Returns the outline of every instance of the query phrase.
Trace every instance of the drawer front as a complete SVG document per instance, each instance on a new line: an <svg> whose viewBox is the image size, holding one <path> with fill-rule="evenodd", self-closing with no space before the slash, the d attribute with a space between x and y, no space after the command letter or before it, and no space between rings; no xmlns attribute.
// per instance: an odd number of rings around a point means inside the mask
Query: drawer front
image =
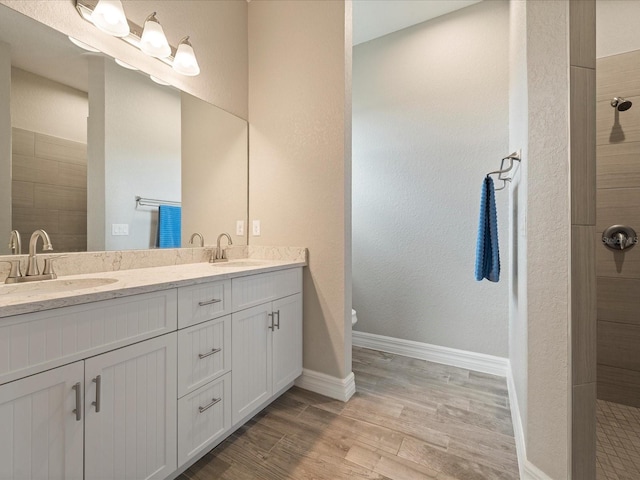
<svg viewBox="0 0 640 480"><path fill-rule="evenodd" d="M174 331L177 327L177 298L176 289L108 300L4 318L0 323L0 384L81 359Z"/></svg>
<svg viewBox="0 0 640 480"><path fill-rule="evenodd" d="M183 328L226 315L231 313L231 280L225 280L186 287L182 287L178 289L178 324L179 328Z"/></svg>
<svg viewBox="0 0 640 480"><path fill-rule="evenodd" d="M178 331L178 396L182 397L223 374L231 370L231 316L227 316L206 322Z"/></svg>
<svg viewBox="0 0 640 480"><path fill-rule="evenodd" d="M233 312L241 310L280 298L301 292L302 288L302 267L261 274L254 275L232 279L233 285Z"/></svg>
<svg viewBox="0 0 640 480"><path fill-rule="evenodd" d="M196 456L205 449L209 449L213 447L212 443L222 438L225 433L231 428L231 372L206 385L178 400L178 463L179 467Z"/></svg>

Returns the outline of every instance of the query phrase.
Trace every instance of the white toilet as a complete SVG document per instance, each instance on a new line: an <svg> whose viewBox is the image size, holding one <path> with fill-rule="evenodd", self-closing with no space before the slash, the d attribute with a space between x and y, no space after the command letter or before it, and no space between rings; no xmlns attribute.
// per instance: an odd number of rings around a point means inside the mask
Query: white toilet
<svg viewBox="0 0 640 480"><path fill-rule="evenodd" d="M352 326L356 324L357 320L356 310L352 309Z"/></svg>

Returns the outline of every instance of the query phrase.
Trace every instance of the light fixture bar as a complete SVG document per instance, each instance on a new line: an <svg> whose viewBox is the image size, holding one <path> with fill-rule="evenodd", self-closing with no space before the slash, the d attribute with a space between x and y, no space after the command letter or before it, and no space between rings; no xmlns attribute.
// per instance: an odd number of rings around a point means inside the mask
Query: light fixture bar
<svg viewBox="0 0 640 480"><path fill-rule="evenodd" d="M138 25L127 18L130 30L130 34L125 37L117 37L140 50L140 44L143 28L142 26ZM90 19L90 17L98 2L98 0L75 0L77 10L81 17L86 21L93 24ZM172 67L177 48L170 44L171 54L165 58L152 57Z"/></svg>

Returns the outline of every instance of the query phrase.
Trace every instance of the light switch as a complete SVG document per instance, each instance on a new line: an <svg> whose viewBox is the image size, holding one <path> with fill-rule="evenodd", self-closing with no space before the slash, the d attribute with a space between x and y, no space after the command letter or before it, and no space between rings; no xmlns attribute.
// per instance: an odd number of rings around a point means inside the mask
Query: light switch
<svg viewBox="0 0 640 480"><path fill-rule="evenodd" d="M112 236L125 236L129 235L129 225L127 224L112 224Z"/></svg>
<svg viewBox="0 0 640 480"><path fill-rule="evenodd" d="M260 236L261 233L261 229L260 220L253 220L252 229L253 236Z"/></svg>
<svg viewBox="0 0 640 480"><path fill-rule="evenodd" d="M245 235L244 234L244 220L238 220L236 223L236 235L241 236Z"/></svg>

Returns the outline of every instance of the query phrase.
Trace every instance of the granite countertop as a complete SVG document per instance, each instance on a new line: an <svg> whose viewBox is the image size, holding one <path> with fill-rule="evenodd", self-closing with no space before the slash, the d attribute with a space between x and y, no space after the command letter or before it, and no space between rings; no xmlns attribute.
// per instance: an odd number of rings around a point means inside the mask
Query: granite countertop
<svg viewBox="0 0 640 480"><path fill-rule="evenodd" d="M295 267L305 266L307 262L300 260L267 260L247 258L226 263L196 263L73 275L59 276L57 280L50 280L17 284L0 284L0 318L16 315L116 298L198 284L206 282L275 271Z"/></svg>

